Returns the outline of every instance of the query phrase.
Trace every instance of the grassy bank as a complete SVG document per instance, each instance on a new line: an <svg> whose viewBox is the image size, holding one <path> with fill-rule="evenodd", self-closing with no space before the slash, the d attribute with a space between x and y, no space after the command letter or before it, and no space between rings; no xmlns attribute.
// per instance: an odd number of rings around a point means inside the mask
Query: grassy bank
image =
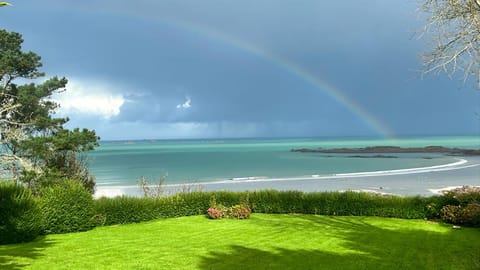
<svg viewBox="0 0 480 270"><path fill-rule="evenodd" d="M408 220L371 217L331 217L308 215L286 215L254 214L249 220L210 220L202 216L162 219L145 223L100 227L88 232L44 236L31 243L0 246L0 269L7 269L476 269L480 268L480 242L472 239L480 239L480 230L468 228L453 230L451 226L420 220Z"/></svg>

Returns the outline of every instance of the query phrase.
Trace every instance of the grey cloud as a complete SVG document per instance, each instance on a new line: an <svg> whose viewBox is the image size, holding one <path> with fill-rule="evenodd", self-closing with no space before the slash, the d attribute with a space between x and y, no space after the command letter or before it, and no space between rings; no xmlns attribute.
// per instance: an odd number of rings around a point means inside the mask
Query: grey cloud
<svg viewBox="0 0 480 270"><path fill-rule="evenodd" d="M96 78L123 86L110 91L122 94L128 101L122 106L120 114L103 125L112 129L99 128L112 136L122 127L134 125L172 127L179 123L196 123L200 136L229 135L236 128L249 129L253 135L352 134L375 134L356 115L301 77L282 65L245 47L247 43L269 53L289 60L340 90L381 121L393 128L395 133L409 133L414 129L423 132L456 130L460 133L476 133L478 129L475 123L479 94L472 90L454 91L459 84L445 79L431 78L421 81L413 70L419 68L417 55L425 48L422 42L411 38L412 32L422 24L415 16L416 3L409 1L360 0L340 1L276 1L170 0L166 1L142 0L132 2L105 0L95 1L32 0L15 2L15 8L2 11L2 23L7 28L24 33L26 48L38 52L42 57L47 74L85 78ZM463 119L450 124L430 115L444 115L448 107L448 119ZM192 99L192 106L187 110L178 110L176 106L185 102L186 95ZM95 125L94 120L75 118L78 123ZM297 126L293 123L309 123Z"/></svg>

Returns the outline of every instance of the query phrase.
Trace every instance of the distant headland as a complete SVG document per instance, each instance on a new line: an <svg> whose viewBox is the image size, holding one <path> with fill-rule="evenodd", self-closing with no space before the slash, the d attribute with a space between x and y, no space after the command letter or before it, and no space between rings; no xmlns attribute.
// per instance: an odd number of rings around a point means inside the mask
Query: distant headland
<svg viewBox="0 0 480 270"><path fill-rule="evenodd" d="M437 153L450 155L469 156L475 156L480 155L480 149L471 149L451 148L440 146L414 147L410 148L406 148L394 146L371 146L373 147L357 148L342 148L324 149L320 148L314 149L303 148L299 149L292 149L291 152L312 153L318 153L341 154L382 154L387 153L391 154L396 153ZM385 157L380 155L377 157Z"/></svg>

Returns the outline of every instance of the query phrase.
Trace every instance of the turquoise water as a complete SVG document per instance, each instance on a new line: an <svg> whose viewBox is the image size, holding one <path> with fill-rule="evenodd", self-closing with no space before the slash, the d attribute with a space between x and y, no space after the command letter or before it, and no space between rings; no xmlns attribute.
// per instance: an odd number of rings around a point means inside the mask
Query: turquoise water
<svg viewBox="0 0 480 270"><path fill-rule="evenodd" d="M321 148L360 147L386 145L392 145L406 147L419 147L433 145L480 149L480 141L479 137L412 137L393 139L343 138L264 139L196 140L146 141L112 142L102 142L100 147L89 154L90 164L90 169L96 178L98 186L107 185L136 185L142 175L153 182L164 176L167 183L180 183L218 181L234 178L253 177L282 178L373 171L425 167L450 163L457 161L452 157L433 154L397 154L398 158L351 158L344 154L296 153L289 151L294 148Z"/></svg>

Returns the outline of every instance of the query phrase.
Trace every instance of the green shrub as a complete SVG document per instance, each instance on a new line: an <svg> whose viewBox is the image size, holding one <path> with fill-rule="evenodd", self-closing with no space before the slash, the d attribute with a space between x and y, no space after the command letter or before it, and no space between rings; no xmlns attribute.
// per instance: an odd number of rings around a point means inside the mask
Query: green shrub
<svg viewBox="0 0 480 270"><path fill-rule="evenodd" d="M439 203L437 199L435 199L427 204L425 207L425 217L428 219L432 219L439 218L440 216L440 212L443 206Z"/></svg>
<svg viewBox="0 0 480 270"><path fill-rule="evenodd" d="M43 225L43 216L37 203L30 190L26 189L22 186L9 182L2 181L0 184L0 244L17 243L30 241L36 238L41 233Z"/></svg>
<svg viewBox="0 0 480 270"><path fill-rule="evenodd" d="M90 230L96 225L97 219L95 216L94 207L94 201L90 192L83 187L78 181L66 180L54 185L40 189L40 193L41 209L45 216L45 233L64 233Z"/></svg>

